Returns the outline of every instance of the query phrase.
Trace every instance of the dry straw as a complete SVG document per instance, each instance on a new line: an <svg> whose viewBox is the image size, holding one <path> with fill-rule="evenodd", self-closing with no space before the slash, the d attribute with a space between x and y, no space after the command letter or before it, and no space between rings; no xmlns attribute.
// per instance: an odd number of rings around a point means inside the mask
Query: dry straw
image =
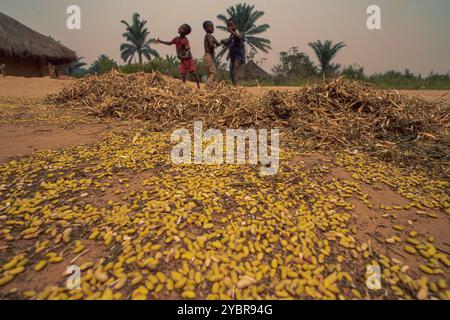
<svg viewBox="0 0 450 320"><path fill-rule="evenodd" d="M219 84L214 89L198 89L166 77L158 73L139 73L127 75L114 71L102 76L88 76L54 96L49 96L49 101L87 109L91 114L101 117L117 117L123 119L134 119L149 120L148 125L151 130L159 131L168 130L188 124L195 120L202 120L205 127L224 128L243 128L252 127L279 128L293 138L299 146L319 149L342 147L352 149L361 149L382 154L387 158L401 161L416 160L428 165L429 159L439 161L439 167L448 162L449 146L449 104L443 100L432 103L419 98L406 97L393 90L377 90L367 85L341 78L310 87L302 88L292 93L287 92L271 91L259 97L249 93L243 88L234 88L223 83Z"/></svg>

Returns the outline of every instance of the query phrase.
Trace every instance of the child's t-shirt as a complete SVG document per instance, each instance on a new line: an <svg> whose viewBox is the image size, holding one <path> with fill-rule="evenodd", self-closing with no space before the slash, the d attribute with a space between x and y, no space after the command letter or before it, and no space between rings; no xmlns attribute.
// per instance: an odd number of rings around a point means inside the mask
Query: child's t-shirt
<svg viewBox="0 0 450 320"><path fill-rule="evenodd" d="M189 40L185 37L175 37L171 42L172 45L173 43L176 47L177 55L179 59L183 60L192 58L190 52L190 47ZM188 58L185 57L189 56L188 57Z"/></svg>
<svg viewBox="0 0 450 320"><path fill-rule="evenodd" d="M244 46L244 42L242 38L238 38L233 35L230 35L230 38L228 43L229 49L229 55L231 60L238 59L242 60L243 64L245 60L244 52L245 52Z"/></svg>

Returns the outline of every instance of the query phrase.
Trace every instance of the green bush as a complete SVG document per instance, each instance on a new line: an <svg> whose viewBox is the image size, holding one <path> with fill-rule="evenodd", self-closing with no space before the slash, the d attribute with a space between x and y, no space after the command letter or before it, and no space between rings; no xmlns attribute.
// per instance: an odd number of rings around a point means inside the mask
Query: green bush
<svg viewBox="0 0 450 320"><path fill-rule="evenodd" d="M405 70L405 72L403 73L395 71L390 71L383 73L376 74L365 77L365 81L373 84L380 88L385 88L408 89L414 90L427 89L450 89L450 74L448 73L444 75L437 75L431 74L424 78L420 75L416 75L412 74L409 70Z"/></svg>
<svg viewBox="0 0 450 320"><path fill-rule="evenodd" d="M180 74L179 73L179 63L177 58L172 56L167 56L164 58L158 58L141 65L137 64L130 64L122 66L120 70L125 73L145 72L148 73L157 71L161 73L172 77L179 78Z"/></svg>
<svg viewBox="0 0 450 320"><path fill-rule="evenodd" d="M148 73L152 72L156 72L156 71L174 78L180 78L181 76L179 70L179 61L177 57L173 56L167 56L164 58L158 58L146 63L141 65L137 64L128 64L120 67L120 70L124 73L131 74L129 73L144 72ZM196 69L198 75L202 81L206 81L207 76L208 72L208 68L202 59L196 61ZM228 76L228 72L223 64L218 70L218 80L226 80Z"/></svg>

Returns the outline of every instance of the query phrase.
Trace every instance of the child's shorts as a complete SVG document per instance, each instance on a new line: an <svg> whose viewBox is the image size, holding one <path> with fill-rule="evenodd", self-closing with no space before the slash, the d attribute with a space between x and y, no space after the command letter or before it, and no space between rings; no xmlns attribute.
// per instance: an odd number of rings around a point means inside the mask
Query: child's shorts
<svg viewBox="0 0 450 320"><path fill-rule="evenodd" d="M243 53L239 52L237 53L235 53L230 56L230 62L232 63L237 60L238 61L240 61L242 65L245 64L245 58Z"/></svg>
<svg viewBox="0 0 450 320"><path fill-rule="evenodd" d="M181 74L185 74L193 72L196 70L195 61L192 59L185 59L180 62L180 72Z"/></svg>
<svg viewBox="0 0 450 320"><path fill-rule="evenodd" d="M217 74L217 70L216 66L214 62L213 56L210 54L205 54L203 59L205 63L208 67L208 73L211 74Z"/></svg>

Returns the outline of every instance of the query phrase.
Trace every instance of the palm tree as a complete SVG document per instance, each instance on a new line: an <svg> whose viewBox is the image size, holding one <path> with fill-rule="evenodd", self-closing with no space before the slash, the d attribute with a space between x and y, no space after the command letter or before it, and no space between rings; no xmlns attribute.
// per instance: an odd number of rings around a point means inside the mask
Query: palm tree
<svg viewBox="0 0 450 320"><path fill-rule="evenodd" d="M150 61L152 56L155 57L159 57L158 52L150 47L150 45L155 39L146 39L150 33L146 27L147 21L145 20L140 20L140 15L134 12L131 25L127 22L123 20L120 22L126 26L126 32L122 34L128 42L121 44L120 48L121 54L122 59L130 64L137 53L139 64L142 64L142 56L143 56Z"/></svg>
<svg viewBox="0 0 450 320"><path fill-rule="evenodd" d="M83 75L83 74L88 71L82 67L84 67L88 64L82 61L80 61L84 59L84 57L77 57L77 60L74 61L66 66L66 71L68 75L75 76L75 77Z"/></svg>
<svg viewBox="0 0 450 320"><path fill-rule="evenodd" d="M228 18L233 18L236 22L238 30L243 37L245 44L255 51L260 50L266 53L271 49L270 40L257 36L257 35L265 32L271 27L268 24L256 25L257 20L266 14L262 11L255 10L255 6L245 3L232 6L227 9L227 14L221 14L216 17L223 22L225 26L218 26L217 28L224 31L228 31L226 26ZM225 46L218 55L219 59L223 56L227 49Z"/></svg>
<svg viewBox="0 0 450 320"><path fill-rule="evenodd" d="M320 40L316 40L318 41L308 44L314 51L319 61L321 67L321 71L324 75L332 73L339 69L340 65L331 64L331 62L340 50L346 46L345 42L340 42L334 45L331 40L326 40L323 44Z"/></svg>

